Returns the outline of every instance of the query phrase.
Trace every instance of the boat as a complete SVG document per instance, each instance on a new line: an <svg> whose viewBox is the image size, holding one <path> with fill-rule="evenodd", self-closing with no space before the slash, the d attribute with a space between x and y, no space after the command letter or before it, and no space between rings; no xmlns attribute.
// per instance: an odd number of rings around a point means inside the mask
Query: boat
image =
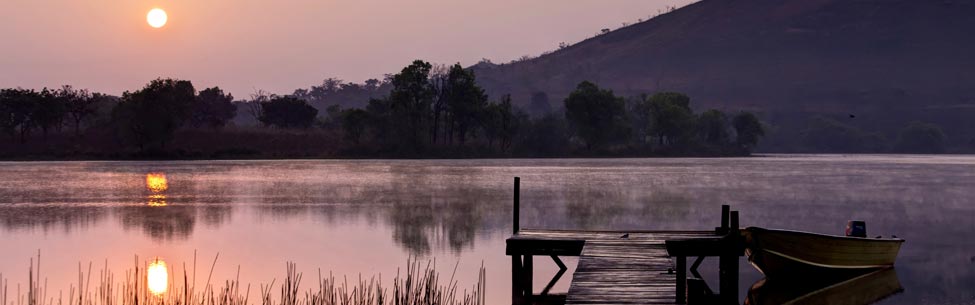
<svg viewBox="0 0 975 305"><path fill-rule="evenodd" d="M745 253L748 257L749 262L770 279L782 278L805 279L827 278L839 276L854 276L868 270L892 267L904 240L897 238L870 238L837 236L796 231L767 229L755 227L743 229L742 234L745 244Z"/></svg>
<svg viewBox="0 0 975 305"><path fill-rule="evenodd" d="M766 279L762 279L752 285L744 304L749 305L764 305L768 304L789 305L820 304L843 305L861 305L872 304L904 291L900 283L894 268L885 268L865 273L851 278L837 278L825 279L812 283L799 284L789 281L778 281Z"/></svg>

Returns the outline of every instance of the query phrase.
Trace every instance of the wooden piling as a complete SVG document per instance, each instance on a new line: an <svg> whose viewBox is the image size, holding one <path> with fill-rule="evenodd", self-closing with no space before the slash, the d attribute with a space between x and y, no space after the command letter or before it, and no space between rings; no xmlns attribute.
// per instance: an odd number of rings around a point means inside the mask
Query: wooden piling
<svg viewBox="0 0 975 305"><path fill-rule="evenodd" d="M513 208L513 233L516 234L519 232L520 226L520 192L520 177L514 177L514 185Z"/></svg>
<svg viewBox="0 0 975 305"><path fill-rule="evenodd" d="M729 225L729 229L733 231L737 232L740 230L739 223L739 212L737 211L731 211L729 214L730 221Z"/></svg>
<svg viewBox="0 0 975 305"><path fill-rule="evenodd" d="M524 304L523 293L523 285L521 284L522 278L522 255L511 255L512 263L511 277L512 287L512 305L519 305Z"/></svg>
<svg viewBox="0 0 975 305"><path fill-rule="evenodd" d="M738 304L738 298L739 255L733 251L725 251L725 255L720 256L719 261L719 283L720 297L723 304ZM725 239L732 241L731 245L737 244L737 242L740 238L739 225L739 216L738 211L730 211L729 216L729 229Z"/></svg>
<svg viewBox="0 0 975 305"><path fill-rule="evenodd" d="M522 277L523 285L523 291L524 295L523 298L525 304L533 304L533 256L530 254L523 256L523 279Z"/></svg>
<svg viewBox="0 0 975 305"><path fill-rule="evenodd" d="M676 292L677 296L676 300L677 304L687 304L687 275L686 271L687 267L686 256L679 256L674 259L676 259L677 276L676 283Z"/></svg>
<svg viewBox="0 0 975 305"><path fill-rule="evenodd" d="M724 234L722 233L728 232L727 231L729 227L729 220L730 206L728 205L722 205L721 208L721 224L719 232L719 234Z"/></svg>

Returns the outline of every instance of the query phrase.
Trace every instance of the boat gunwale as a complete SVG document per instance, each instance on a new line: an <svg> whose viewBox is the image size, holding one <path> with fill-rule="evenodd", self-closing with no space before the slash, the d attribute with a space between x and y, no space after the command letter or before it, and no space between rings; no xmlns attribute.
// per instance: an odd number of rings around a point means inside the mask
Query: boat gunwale
<svg viewBox="0 0 975 305"><path fill-rule="evenodd" d="M760 251L766 252L770 254L777 255L783 258L791 260L800 263L822 268L835 269L876 269L892 267L894 264L868 265L844 265L826 264L813 262L808 260L799 258L789 255L782 253L778 251L767 249L760 249Z"/></svg>
<svg viewBox="0 0 975 305"><path fill-rule="evenodd" d="M742 231L750 233L755 230L770 232L792 233L796 234L833 239L854 241L885 242L891 242L902 243L906 240L899 238L878 238L856 237L833 235L803 231L779 229L769 229L758 227L747 227Z"/></svg>

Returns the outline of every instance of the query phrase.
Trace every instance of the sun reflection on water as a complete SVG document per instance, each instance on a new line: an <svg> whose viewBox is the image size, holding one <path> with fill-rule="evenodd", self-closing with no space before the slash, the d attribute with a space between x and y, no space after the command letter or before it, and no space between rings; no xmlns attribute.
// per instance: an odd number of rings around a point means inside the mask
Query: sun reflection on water
<svg viewBox="0 0 975 305"><path fill-rule="evenodd" d="M159 193L168 190L168 184L167 179L165 173L146 173L146 185L148 189L154 193Z"/></svg>
<svg viewBox="0 0 975 305"><path fill-rule="evenodd" d="M147 287L150 292L155 295L160 295L166 292L168 288L168 271L166 263L159 259L157 259L148 265L147 272Z"/></svg>
<svg viewBox="0 0 975 305"><path fill-rule="evenodd" d="M148 201L146 205L156 207L163 206L167 206L166 195L162 193L168 189L168 182L165 173L146 173L146 187L152 194L148 195Z"/></svg>
<svg viewBox="0 0 975 305"><path fill-rule="evenodd" d="M152 194L148 196L148 200L147 205L149 206L156 207L167 206L166 197L166 195L162 194Z"/></svg>

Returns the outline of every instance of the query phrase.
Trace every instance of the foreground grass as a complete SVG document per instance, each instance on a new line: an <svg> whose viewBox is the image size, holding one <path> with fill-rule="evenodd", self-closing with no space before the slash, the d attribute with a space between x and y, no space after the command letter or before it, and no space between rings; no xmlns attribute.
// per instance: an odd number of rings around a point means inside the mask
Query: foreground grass
<svg viewBox="0 0 975 305"><path fill-rule="evenodd" d="M46 279L40 280L40 254L35 260L31 258L28 284L24 292L18 283L11 295L9 281L0 274L0 305L342 305L485 305L486 274L483 265L479 270L477 284L470 289L459 290L456 278L456 265L449 280L442 281L433 261L422 263L417 259L408 259L403 273L398 270L391 287L384 286L381 275L367 279L360 277L351 283L345 277L340 281L330 274L325 278L319 269L318 278L306 287L302 287L303 276L294 263L287 263L285 277L280 281L273 279L267 284L259 284L258 299L251 299L251 284L243 286L238 278L224 280L222 284L211 281L213 269L217 260L215 256L204 285L196 287L196 267L195 256L192 270L188 271L184 263L181 274L176 274L176 268L169 268L166 291L158 294L151 292L150 286L157 283L150 283L146 273L152 264L148 262L139 263L137 258L133 269L125 270L121 278L105 266L93 280L91 263L85 272L79 263L77 286L73 283L67 291L59 290L55 294L48 290Z"/></svg>

